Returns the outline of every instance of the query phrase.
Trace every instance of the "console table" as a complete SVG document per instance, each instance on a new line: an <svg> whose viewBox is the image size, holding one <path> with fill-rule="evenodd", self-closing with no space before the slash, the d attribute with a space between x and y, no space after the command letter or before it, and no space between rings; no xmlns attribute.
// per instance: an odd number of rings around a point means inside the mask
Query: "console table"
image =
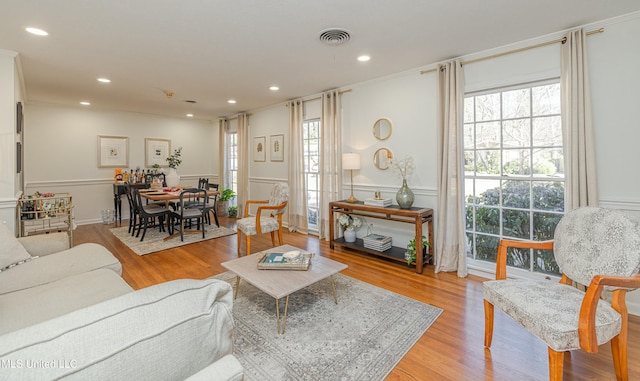
<svg viewBox="0 0 640 381"><path fill-rule="evenodd" d="M372 250L364 247L362 239L358 239L353 243L348 243L342 238L335 238L334 232L335 226L334 213L340 213L407 223L415 224L415 239L418 250L416 257L416 273L422 273L426 261L420 253L420 249L422 246L423 226L424 222L428 224L428 233L427 235L429 244L427 252L432 258L435 252L434 248L433 225L433 209L418 207L413 207L409 209L402 209L397 205L382 207L366 205L361 201L353 203L343 200L339 201L330 202L329 206L330 230L330 248L339 247L345 247L357 251L375 255L406 263L408 263L404 256L407 247L400 247L392 246L392 248L383 252Z"/></svg>
<svg viewBox="0 0 640 381"><path fill-rule="evenodd" d="M115 214L115 218L121 225L122 215L122 205L121 196L125 194L125 186L129 185L128 186L132 188L143 189L149 188L151 184L143 183L132 184L122 183L113 183L114 206Z"/></svg>

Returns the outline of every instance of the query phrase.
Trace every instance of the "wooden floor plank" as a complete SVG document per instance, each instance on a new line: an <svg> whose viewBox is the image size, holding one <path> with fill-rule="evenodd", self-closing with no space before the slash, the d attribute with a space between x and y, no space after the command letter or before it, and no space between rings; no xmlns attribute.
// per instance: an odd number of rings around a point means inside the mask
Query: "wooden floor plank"
<svg viewBox="0 0 640 381"><path fill-rule="evenodd" d="M434 273L432 265L427 266L422 274L416 274L414 270L400 263L349 251L331 250L328 243L311 236L285 232L284 242L349 265L343 274L414 299L442 308L444 312L392 371L386 380L548 380L547 349L545 345L501 312L496 312L493 344L490 350L483 348L484 322L482 291L482 282L486 279L475 276L460 279L453 273ZM236 257L237 235L229 236L142 256L138 256L108 231L113 225L94 224L79 226L74 233L74 243L95 242L106 246L123 263L123 277L133 288L138 289L171 280L186 278L203 279L227 271L219 264ZM583 351L574 351L565 356L564 380L616 380L612 363L610 345L602 345L598 354L588 354ZM640 317L631 316L629 327L629 366L630 380L640 380ZM269 234L251 238L252 252L271 248L271 240ZM235 229L235 219L220 218L221 225ZM123 221L123 227L129 222Z"/></svg>

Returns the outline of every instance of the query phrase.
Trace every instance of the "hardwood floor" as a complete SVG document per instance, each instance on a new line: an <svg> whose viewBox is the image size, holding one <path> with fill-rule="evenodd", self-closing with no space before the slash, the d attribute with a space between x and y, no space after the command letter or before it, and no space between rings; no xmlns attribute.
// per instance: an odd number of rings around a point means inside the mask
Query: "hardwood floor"
<svg viewBox="0 0 640 381"><path fill-rule="evenodd" d="M443 309L443 313L391 372L386 380L548 380L547 348L543 343L500 312L496 311L493 343L490 350L483 348L484 322L482 282L486 279L474 276L459 278L453 273L434 273L430 264L421 275L405 265L349 251L330 250L328 243L306 235L284 232L284 242L305 249L346 264L350 267L341 273L349 276ZM112 225L95 224L80 226L74 231L74 244L93 242L103 244L122 262L124 279L136 289L175 279L186 278L202 279L226 271L219 263L236 258L237 235L229 236L142 256L136 255L109 232ZM564 380L616 380L609 346L602 345L598 354L588 354L583 351L574 351L565 357ZM640 317L631 316L629 327L629 380L640 380ZM252 252L271 248L269 234L252 238ZM220 224L235 229L234 220L221 218Z"/></svg>

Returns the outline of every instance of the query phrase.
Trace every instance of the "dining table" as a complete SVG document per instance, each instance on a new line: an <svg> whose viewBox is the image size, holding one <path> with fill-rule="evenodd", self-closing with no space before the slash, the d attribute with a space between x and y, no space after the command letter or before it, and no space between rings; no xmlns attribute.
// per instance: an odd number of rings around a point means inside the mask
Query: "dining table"
<svg viewBox="0 0 640 381"><path fill-rule="evenodd" d="M186 189L191 187L176 187L170 188L164 187L166 188L148 189L143 189L139 190L141 197L153 202L164 201L165 205L165 208L169 209L171 201L175 201L179 200L182 190ZM218 196L220 192L217 190L207 190L207 194L210 198ZM174 237L180 233L174 233L163 239L166 240ZM199 232L198 230L185 230L184 233ZM167 228L169 228L170 220L172 219L167 219Z"/></svg>
<svg viewBox="0 0 640 381"><path fill-rule="evenodd" d="M170 201L174 201L179 200L179 196L183 189L186 189L190 187L174 187L172 188L144 189L141 189L140 192L141 197L154 202L161 201L165 201L165 207L169 207ZM207 190L207 194L210 198L213 197L218 196L220 192L216 190Z"/></svg>

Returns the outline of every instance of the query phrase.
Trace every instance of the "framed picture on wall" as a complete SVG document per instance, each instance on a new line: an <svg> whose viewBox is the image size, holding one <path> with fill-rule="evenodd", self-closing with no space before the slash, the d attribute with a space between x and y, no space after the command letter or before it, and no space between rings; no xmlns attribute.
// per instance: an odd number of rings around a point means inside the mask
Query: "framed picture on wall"
<svg viewBox="0 0 640 381"><path fill-rule="evenodd" d="M264 162L266 159L266 139L265 135L260 137L255 137L253 147L254 161L259 162Z"/></svg>
<svg viewBox="0 0 640 381"><path fill-rule="evenodd" d="M161 167L168 167L167 157L169 157L171 150L171 140L167 139L149 138L145 138L145 167L150 168L157 164Z"/></svg>
<svg viewBox="0 0 640 381"><path fill-rule="evenodd" d="M284 161L284 137L283 133L278 135L270 135L270 160L275 162Z"/></svg>
<svg viewBox="0 0 640 381"><path fill-rule="evenodd" d="M98 138L98 167L128 167L129 163L128 148L128 137L114 136L100 136Z"/></svg>

